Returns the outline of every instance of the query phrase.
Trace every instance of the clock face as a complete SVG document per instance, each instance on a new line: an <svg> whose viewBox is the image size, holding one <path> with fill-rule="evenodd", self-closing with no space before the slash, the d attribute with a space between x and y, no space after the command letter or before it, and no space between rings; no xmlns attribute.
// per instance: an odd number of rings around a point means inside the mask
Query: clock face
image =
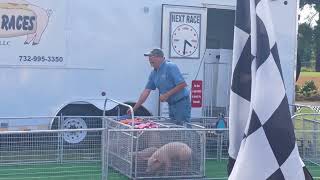
<svg viewBox="0 0 320 180"><path fill-rule="evenodd" d="M175 52L179 55L185 57L191 56L197 50L199 43L198 36L199 38L198 33L192 26L185 24L179 26L173 31L172 36L172 46Z"/></svg>

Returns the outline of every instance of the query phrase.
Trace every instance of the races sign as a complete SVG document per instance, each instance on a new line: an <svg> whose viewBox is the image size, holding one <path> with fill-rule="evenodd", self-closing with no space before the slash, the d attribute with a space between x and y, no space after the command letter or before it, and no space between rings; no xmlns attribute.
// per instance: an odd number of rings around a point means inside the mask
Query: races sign
<svg viewBox="0 0 320 180"><path fill-rule="evenodd" d="M0 0L0 51L6 53L1 53L1 58L0 65L43 65L50 66L65 65L66 36L65 28L66 10L66 1L55 1L43 0L39 1L35 0Z"/></svg>

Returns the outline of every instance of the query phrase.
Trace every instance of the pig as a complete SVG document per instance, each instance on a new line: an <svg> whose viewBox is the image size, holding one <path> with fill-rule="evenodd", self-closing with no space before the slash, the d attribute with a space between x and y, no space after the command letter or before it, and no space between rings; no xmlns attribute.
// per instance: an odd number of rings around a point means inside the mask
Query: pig
<svg viewBox="0 0 320 180"><path fill-rule="evenodd" d="M173 160L174 161L178 161L181 163L181 167L183 171L186 171L187 167L191 160L192 153L192 149L186 144L181 142L171 142L169 143L164 145L157 150L152 155L148 160L147 168L146 172L149 173L154 173L159 174L162 167L164 170L164 174L168 176L169 169L171 168Z"/></svg>
<svg viewBox="0 0 320 180"><path fill-rule="evenodd" d="M133 154L134 159L136 156L137 160L138 161L144 160L147 161L158 148L154 147L151 147L147 148L143 150L137 152Z"/></svg>
<svg viewBox="0 0 320 180"><path fill-rule="evenodd" d="M6 13L6 21L3 21L1 25L2 29L0 31L0 38L3 38L28 35L26 40L25 40L24 44L28 44L32 42L32 45L36 45L40 42L42 35L46 28L48 24L49 18L52 13L52 10L46 10L38 6L32 4L24 0L0 0L0 13L2 10L5 15ZM29 27L22 29L18 28L10 29L8 32L8 26L9 22L18 22L18 20L11 20L18 15L25 17L27 16L30 17L19 24L23 23Z"/></svg>
<svg viewBox="0 0 320 180"><path fill-rule="evenodd" d="M145 149L144 149L135 153L133 153L134 165L137 165L137 171L138 173L142 173L146 171L147 165L147 161L151 156L158 148L154 147L150 147Z"/></svg>

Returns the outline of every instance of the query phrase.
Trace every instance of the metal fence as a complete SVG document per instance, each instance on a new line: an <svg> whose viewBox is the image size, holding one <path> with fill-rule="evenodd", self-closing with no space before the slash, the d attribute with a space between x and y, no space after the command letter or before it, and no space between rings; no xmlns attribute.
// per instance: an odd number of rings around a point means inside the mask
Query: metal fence
<svg viewBox="0 0 320 180"><path fill-rule="evenodd" d="M309 113L313 113L318 114L320 113L320 106L311 105L296 104L292 105L291 106L295 108L295 114Z"/></svg>
<svg viewBox="0 0 320 180"><path fill-rule="evenodd" d="M203 136L201 131L185 128L181 129L173 128L175 129L148 129L144 130L130 129L113 129L108 131L109 140L108 147L108 164L110 168L109 173L120 173L132 179L150 179L157 178L186 179L203 178L205 174L204 169L204 161L205 157ZM134 136L133 144L131 144L131 137ZM149 145L151 140L152 146Z"/></svg>
<svg viewBox="0 0 320 180"><path fill-rule="evenodd" d="M209 117L216 117L219 113L228 114L229 98L229 93L231 78L231 66L230 61L232 53L225 53L220 50L213 50L215 49L208 50L207 48L205 57L206 56L204 64L204 78L203 83L204 81L203 96L203 108L202 115Z"/></svg>
<svg viewBox="0 0 320 180"><path fill-rule="evenodd" d="M131 129L111 119L105 124L106 128L71 129L75 127L59 126L63 129L49 130L33 130L27 129L23 130L0 130L0 180L37 179L45 179L58 180L63 179L90 180L107 179L114 180L162 178L180 179L194 179L204 177L208 179L227 179L226 167L228 155L228 129L216 129L214 125L218 118L193 118L192 129L174 126L162 118L157 118L156 123L162 124L162 127L155 129ZM297 143L301 157L315 178L320 176L320 135L318 119L319 114L304 114L293 117L295 124ZM182 142L190 147L193 153L189 162L185 167L182 161L173 161L167 173L162 169L158 173L147 172L148 163L147 158L156 150L170 142ZM102 117L80 117L85 121L95 123L99 121L104 122ZM55 117L62 125L73 117ZM70 141L70 137L76 138L84 133L85 137L80 142ZM26 121L26 118L15 118L15 121Z"/></svg>
<svg viewBox="0 0 320 180"><path fill-rule="evenodd" d="M143 117L139 118L146 123L153 123L158 127L151 129L134 129L130 126L117 121L112 118L108 118L107 122L108 134L107 154L108 160L108 165L114 172L118 172L130 178L135 179L168 178L178 179L179 178L200 178L204 177L204 160L205 138L201 131L200 132L195 129L191 129L176 125L172 123L165 118L159 117ZM171 161L174 157L175 161Z"/></svg>
<svg viewBox="0 0 320 180"><path fill-rule="evenodd" d="M320 165L320 114L318 113L306 113L302 114L298 114L294 116L293 117L295 127L296 131L296 137L300 153L303 159L307 161L315 164Z"/></svg>
<svg viewBox="0 0 320 180"><path fill-rule="evenodd" d="M228 132L226 128L228 127L228 117L223 117L226 127L221 129L216 127L216 123L218 122L219 118L217 117L200 117L196 118L192 118L192 127L198 129L202 129L205 135L206 148L206 159L219 161L228 159L228 146L229 136Z"/></svg>
<svg viewBox="0 0 320 180"><path fill-rule="evenodd" d="M101 147L101 142L97 143L101 136L96 136L97 132L102 132L104 129L87 129L87 139L77 144L70 144L63 140L63 133L76 133L84 130L78 130L58 130L20 131L8 131L0 132L0 180L35 179L45 179L49 178L54 179L101 179L101 173L103 169L101 167Z"/></svg>

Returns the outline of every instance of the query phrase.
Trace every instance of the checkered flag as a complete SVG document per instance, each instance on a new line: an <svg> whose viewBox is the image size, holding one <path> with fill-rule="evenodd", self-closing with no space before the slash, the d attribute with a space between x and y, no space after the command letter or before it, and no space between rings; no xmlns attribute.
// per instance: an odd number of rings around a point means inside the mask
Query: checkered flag
<svg viewBox="0 0 320 180"><path fill-rule="evenodd" d="M230 157L228 166L229 180L280 180L284 179L289 180L313 179L306 169L300 158L297 145L295 140L294 129L290 114L288 102L285 89L273 26L269 6L269 0L238 0L236 15L235 33L233 58L231 95L230 110L230 138L229 155Z"/></svg>

